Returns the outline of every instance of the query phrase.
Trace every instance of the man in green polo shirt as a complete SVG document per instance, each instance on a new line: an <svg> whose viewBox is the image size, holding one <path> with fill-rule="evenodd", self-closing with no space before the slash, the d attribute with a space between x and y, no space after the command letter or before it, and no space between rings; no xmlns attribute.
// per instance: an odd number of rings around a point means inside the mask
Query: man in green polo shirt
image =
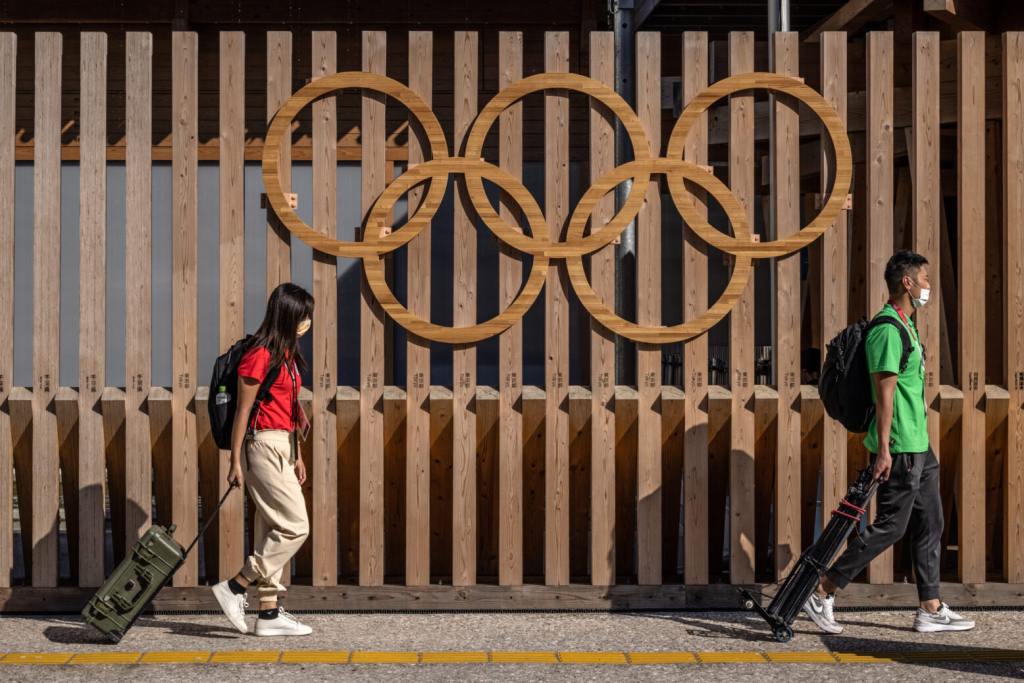
<svg viewBox="0 0 1024 683"><path fill-rule="evenodd" d="M863 444L870 453L878 485L875 521L860 534L851 536L846 550L823 576L817 590L803 607L811 619L826 633L839 633L843 630L834 618L834 595L867 567L871 560L910 531L920 605L913 625L918 632L955 631L972 629L975 623L958 615L939 599L940 546L943 527L943 509L940 497L938 464L929 444L924 388L924 349L911 315L929 300L928 264L923 255L901 250L891 257L884 272L890 298L877 316L891 316L904 329L888 324L872 326L864 343L876 412ZM910 340L910 353L905 365L901 367L904 345L903 331Z"/></svg>

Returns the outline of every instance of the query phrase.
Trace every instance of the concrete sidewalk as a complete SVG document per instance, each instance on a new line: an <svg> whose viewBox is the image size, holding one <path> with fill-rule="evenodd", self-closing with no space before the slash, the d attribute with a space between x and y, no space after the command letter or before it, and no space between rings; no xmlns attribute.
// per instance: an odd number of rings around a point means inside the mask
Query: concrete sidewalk
<svg viewBox="0 0 1024 683"><path fill-rule="evenodd" d="M305 638L259 638L239 634L219 615L165 615L142 618L117 646L106 642L74 616L0 616L0 680L50 680L56 675L69 680L123 679L178 680L185 676L217 681L298 673L313 680L341 677L354 680L389 678L427 680L550 680L582 677L588 680L667 679L689 674L705 680L739 680L783 677L796 680L845 680L854 675L905 681L994 676L1024 678L1024 614L1019 611L969 611L979 626L965 633L919 634L911 630L913 612L841 612L838 616L847 629L841 636L822 635L806 618L797 619L793 641L782 645L771 640L762 621L746 613L702 613L300 614L316 631ZM101 663L113 654L117 663Z"/></svg>

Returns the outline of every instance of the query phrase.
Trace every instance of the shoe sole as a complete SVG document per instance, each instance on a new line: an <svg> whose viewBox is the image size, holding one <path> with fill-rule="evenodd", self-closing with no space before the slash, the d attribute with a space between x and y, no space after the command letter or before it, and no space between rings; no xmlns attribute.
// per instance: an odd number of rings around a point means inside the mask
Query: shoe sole
<svg viewBox="0 0 1024 683"><path fill-rule="evenodd" d="M296 632L277 629L277 630L259 632L254 630L253 635L263 637L284 636L302 636L311 635L312 631L306 632Z"/></svg>
<svg viewBox="0 0 1024 683"><path fill-rule="evenodd" d="M228 613L228 601L233 594L226 588L221 588L214 586L212 591L222 611L232 625L241 633L246 634L250 631L243 617L240 624ZM229 595L224 595L225 591Z"/></svg>
<svg viewBox="0 0 1024 683"><path fill-rule="evenodd" d="M973 629L975 624L965 625L939 624L934 625L927 625L923 626L915 625L915 631L923 633L950 631L965 631Z"/></svg>

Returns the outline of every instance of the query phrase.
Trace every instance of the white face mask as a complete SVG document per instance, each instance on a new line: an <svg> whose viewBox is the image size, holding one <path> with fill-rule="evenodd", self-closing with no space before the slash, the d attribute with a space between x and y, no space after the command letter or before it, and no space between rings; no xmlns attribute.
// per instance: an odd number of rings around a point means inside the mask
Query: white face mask
<svg viewBox="0 0 1024 683"><path fill-rule="evenodd" d="M927 304L929 300L930 293L930 289L926 288L921 288L920 296L917 298L913 298L912 302L915 309L920 308Z"/></svg>
<svg viewBox="0 0 1024 683"><path fill-rule="evenodd" d="M303 335L311 328L311 320L307 318L301 321L298 326L297 331L297 336L301 337Z"/></svg>

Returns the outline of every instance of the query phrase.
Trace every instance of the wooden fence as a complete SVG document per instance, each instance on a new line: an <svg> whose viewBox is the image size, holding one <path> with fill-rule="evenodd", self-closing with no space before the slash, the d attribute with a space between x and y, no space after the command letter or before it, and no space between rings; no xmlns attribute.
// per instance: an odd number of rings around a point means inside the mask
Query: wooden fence
<svg viewBox="0 0 1024 683"><path fill-rule="evenodd" d="M314 427L305 445L311 537L295 560L289 604L293 609L686 607L738 605L732 585L772 583L790 568L866 458L862 446L825 416L814 385L801 385L801 323L811 315L818 347L849 321L885 302L882 269L892 249L910 245L930 260L935 302L918 313L918 324L929 347L926 385L931 443L940 460L946 513L944 592L956 604L1024 604L1024 44L1024 34L961 33L950 50L936 33L916 33L911 46L894 46L891 33L876 32L854 46L843 33L824 33L808 80L846 121L855 152L852 206L808 251L808 275L802 279L798 253L772 262L776 292L747 287L729 316L729 387L709 384L707 336L685 343L683 386L662 384L659 347L637 345L638 387L615 385L614 337L594 320L588 332L590 386L569 386L569 279L562 265L552 259L543 293L545 385L524 387L522 323L500 333L500 387L477 386L475 346L455 345L452 388L430 384L430 342L408 335L408 376L385 385L385 313L363 281L360 322L360 387L338 386L337 257L314 251L313 383L303 396ZM150 523L175 524L177 539L187 541L226 485L227 461L208 435L206 369L197 364L197 84L200 65L197 33L173 32L171 64L154 64L151 33L125 34L124 158L126 179L125 302L125 387L106 386L104 366L107 124L116 107L107 96L108 36L82 32L80 93L61 88L62 35L34 35L33 387L13 386L16 35L0 32L0 472L0 610L77 609L104 577L104 533L110 526L116 563ZM755 225L755 213L775 211L780 238L795 231L829 188L830 157L817 121L785 97L775 98L774 205L763 204L760 162L770 106L752 90L719 102L685 143L685 158L706 165L711 144L727 150L716 169ZM245 103L245 33L219 33L220 347L243 335ZM677 52L664 53L659 33L637 35L636 109L656 157L672 122L662 120L662 67L680 62L682 104L725 75L749 73L764 59L752 33L732 33L726 45L710 45L705 33L686 33ZM173 386L151 386L153 80L170 77L173 186ZM59 386L61 100L78 96L81 180L79 386ZM206 585L234 573L244 560L247 523L243 496L232 495L203 545L203 564L194 552L156 602L157 609L211 608ZM544 218L556 242L569 218L569 95L556 89L544 96ZM332 235L336 221L337 110L333 95L312 104L313 226ZM661 196L652 182L638 220L638 321L657 326L662 316ZM364 215L393 176L382 96L361 95L362 211ZM454 150L459 149L481 105L479 35L460 31L454 38ZM846 604L914 603L910 564L900 545L872 562L865 581L851 586ZM454 325L477 322L476 217L455 202ZM708 308L708 274L718 256L686 230L679 318L692 319ZM266 120L293 93L291 32L266 33ZM589 177L593 182L614 167L613 119L605 108L589 102ZM776 306L775 386L755 385L754 308ZM408 244L409 310L430 316L430 239L428 230ZM523 107L515 104L500 115L496 163L515 177L523 174ZM408 35L408 86L430 105L435 74L431 32ZM290 234L268 212L266 274L268 288L291 278ZM589 77L613 86L613 35L596 31L583 38ZM524 76L523 34L502 31L497 48L500 89ZM774 71L799 77L808 50L794 33L774 35ZM312 32L312 79L338 72L336 33ZM503 247L499 261L501 305L513 302L525 274L523 257ZM590 257L589 280L605 302L614 300L613 244ZM362 34L362 71L385 74L386 33ZM568 34L544 36L544 72L569 71ZM912 55L911 86L894 86L895 54ZM409 134L408 166L431 157L420 138ZM66 533L71 578L59 581L59 538ZM955 215L944 208L943 176L955 179ZM26 580L12 582L16 538L20 540ZM281 150L283 190L289 190L290 149L286 135ZM608 196L594 214L605 221L615 212ZM955 155L941 153L948 133L955 135ZM515 221L515 208L502 200L500 214Z"/></svg>

